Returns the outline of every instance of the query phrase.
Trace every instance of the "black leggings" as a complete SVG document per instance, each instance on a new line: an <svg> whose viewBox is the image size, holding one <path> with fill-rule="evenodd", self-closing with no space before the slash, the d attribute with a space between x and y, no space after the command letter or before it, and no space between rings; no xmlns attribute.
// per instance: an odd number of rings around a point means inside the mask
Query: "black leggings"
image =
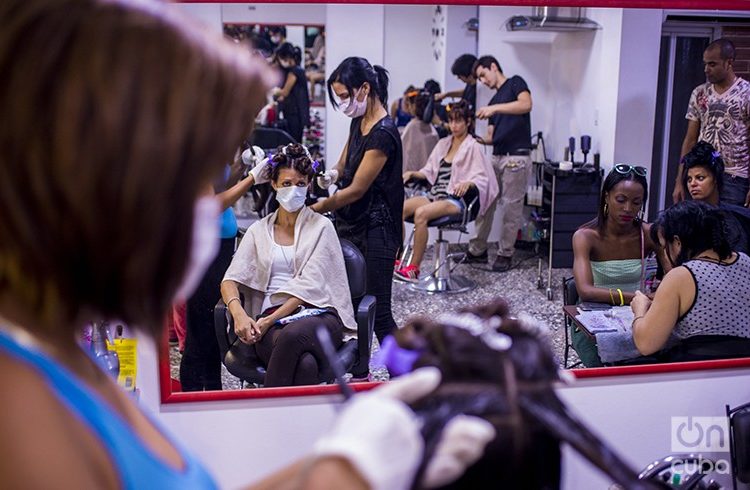
<svg viewBox="0 0 750 490"><path fill-rule="evenodd" d="M285 325L273 325L255 346L257 355L266 367L265 386L270 387L317 384L321 382L319 378L320 367L329 365L317 338L316 333L317 326L323 325L327 328L332 340L334 348L338 349L343 344L343 325L337 314L329 312L319 315L303 318Z"/></svg>
<svg viewBox="0 0 750 490"><path fill-rule="evenodd" d="M187 301L186 316L186 331L185 346L180 365L180 381L184 391L222 390L221 376L221 359L213 321L213 310L221 296L220 291L220 284L233 256L235 243L235 238L221 239L220 251L206 272L197 289Z"/></svg>
<svg viewBox="0 0 750 490"><path fill-rule="evenodd" d="M365 255L367 275L367 293L373 295L376 300L376 310L374 330L380 344L385 337L396 330L397 326L393 317L391 304L393 269L400 245L401 236L394 236L385 225L368 229Z"/></svg>

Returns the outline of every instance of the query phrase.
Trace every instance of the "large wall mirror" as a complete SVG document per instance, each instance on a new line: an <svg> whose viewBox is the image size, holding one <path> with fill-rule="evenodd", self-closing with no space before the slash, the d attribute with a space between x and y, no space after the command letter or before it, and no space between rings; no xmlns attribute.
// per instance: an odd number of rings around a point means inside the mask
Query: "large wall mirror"
<svg viewBox="0 0 750 490"><path fill-rule="evenodd" d="M569 15L582 15L592 22L590 30L540 29L510 30L506 25L513 16L530 16L534 13L529 1L506 2L522 5L380 5L184 2L176 6L209 26L242 42L253 40L269 56L277 42L282 27L288 41L300 48L310 95L310 112L316 115L317 130L306 133L305 138L318 138L321 159L336 161L346 141L350 119L332 108L321 83L346 56L362 56L390 71L389 102L399 99L408 86L422 87L428 79L439 83L443 92L461 90L465 85L450 72L453 60L463 53L495 55L506 73L523 76L533 95L532 134L543 133L548 160L562 161L569 138L591 135L591 154L598 153L603 168L610 169L615 162L638 162L649 169L649 213L651 217L671 201L671 183L686 125L684 114L691 89L704 81L701 52L710 40L723 35L750 36L750 13L738 10L746 5L740 1L587 1L579 13L567 0L545 2L566 7ZM563 259L547 274L547 260L538 260L539 248L532 238L529 249L512 271L500 275L468 264L460 264L479 284L472 292L450 295L428 295L398 283L393 290L393 314L399 326L412 314L432 315L462 306L480 303L499 294L507 298L515 312L525 311L549 326L551 339L562 362L565 346L562 281L571 274L570 264ZM325 394L339 391L335 384L275 388L252 387L223 370L223 391L182 392L179 381L180 348L165 337L160 349L160 370L162 402L171 402ZM576 377L595 377L741 367L750 367L750 357L729 360L582 369L573 369ZM750 72L750 50L743 48L737 72ZM242 229L258 218L244 208L238 210ZM486 104L492 94L478 83L477 106ZM371 381L387 380L387 374L371 364ZM464 247L468 236L455 234L448 239ZM350 383L357 390L369 388L373 383ZM479 122L477 135L484 130ZM214 332L214 324L204 326Z"/></svg>

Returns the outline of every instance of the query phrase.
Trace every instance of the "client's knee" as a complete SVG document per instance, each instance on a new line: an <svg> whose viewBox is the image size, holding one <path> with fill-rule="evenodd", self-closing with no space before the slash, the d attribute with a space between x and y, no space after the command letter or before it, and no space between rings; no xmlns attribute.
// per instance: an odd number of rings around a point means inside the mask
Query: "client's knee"
<svg viewBox="0 0 750 490"><path fill-rule="evenodd" d="M424 208L420 207L415 210L414 215L414 226L426 226L429 220L428 214Z"/></svg>

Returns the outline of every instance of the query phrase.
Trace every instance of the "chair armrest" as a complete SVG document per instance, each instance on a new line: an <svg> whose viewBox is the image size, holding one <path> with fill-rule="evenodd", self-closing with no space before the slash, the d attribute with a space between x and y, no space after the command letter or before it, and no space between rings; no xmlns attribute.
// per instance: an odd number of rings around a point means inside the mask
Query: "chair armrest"
<svg viewBox="0 0 750 490"><path fill-rule="evenodd" d="M227 308L223 301L220 298L214 308L214 324L215 332L219 347L222 360L224 358L229 349L228 327L232 326L232 320L231 315L227 315Z"/></svg>
<svg viewBox="0 0 750 490"><path fill-rule="evenodd" d="M358 377L369 372L369 364L372 341L374 330L374 326L376 302L375 297L371 295L364 295L360 301L357 307L356 315L357 331L358 338L357 343L357 348L358 358L351 370L352 374Z"/></svg>
<svg viewBox="0 0 750 490"><path fill-rule="evenodd" d="M463 213L461 226L463 227L467 225L471 221L474 208L478 205L479 200L478 193L475 198L471 200L465 208Z"/></svg>

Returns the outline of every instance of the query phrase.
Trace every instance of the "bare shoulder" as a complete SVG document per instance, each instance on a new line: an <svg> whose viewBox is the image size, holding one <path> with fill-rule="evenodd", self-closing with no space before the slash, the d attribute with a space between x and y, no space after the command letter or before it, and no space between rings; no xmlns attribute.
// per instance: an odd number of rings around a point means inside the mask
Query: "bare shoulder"
<svg viewBox="0 0 750 490"><path fill-rule="evenodd" d="M585 248L590 248L594 246L600 240L600 236L597 230L592 228L582 227L575 231L573 235L572 241L574 247Z"/></svg>
<svg viewBox="0 0 750 490"><path fill-rule="evenodd" d="M0 433L4 435L0 440L0 470L5 488L60 488L63 482L71 488L114 488L118 486L116 474L99 442L74 414L63 404L44 379L34 368L4 353L0 353L0 391L11 396L3 396L3 414L0 418Z"/></svg>
<svg viewBox="0 0 750 490"><path fill-rule="evenodd" d="M665 275L658 288L656 294L663 293L671 293L679 295L693 295L695 292L695 282L692 273L684 266L679 266L672 269Z"/></svg>

